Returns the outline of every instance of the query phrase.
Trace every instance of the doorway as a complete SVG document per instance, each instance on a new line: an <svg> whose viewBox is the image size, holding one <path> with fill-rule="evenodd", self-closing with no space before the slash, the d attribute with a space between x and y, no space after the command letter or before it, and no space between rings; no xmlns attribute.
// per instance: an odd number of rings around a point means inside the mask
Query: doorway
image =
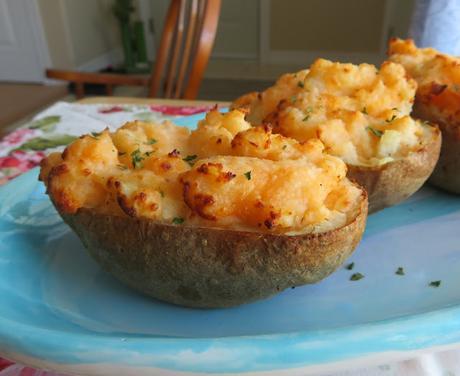
<svg viewBox="0 0 460 376"><path fill-rule="evenodd" d="M45 81L45 68L50 65L49 53L41 22L41 18L39 12L36 1L24 0L0 0L0 81L7 82L21 82L40 83Z"/></svg>

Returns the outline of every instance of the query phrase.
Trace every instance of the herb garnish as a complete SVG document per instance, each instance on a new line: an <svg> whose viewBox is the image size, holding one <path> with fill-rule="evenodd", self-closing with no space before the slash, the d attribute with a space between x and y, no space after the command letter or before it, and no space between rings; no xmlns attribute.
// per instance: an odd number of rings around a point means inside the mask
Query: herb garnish
<svg viewBox="0 0 460 376"><path fill-rule="evenodd" d="M301 88L304 88L304 82L302 81L298 81L297 86Z"/></svg>
<svg viewBox="0 0 460 376"><path fill-rule="evenodd" d="M405 275L404 268L402 267L398 267L396 271L395 272L396 275L400 275L401 276Z"/></svg>
<svg viewBox="0 0 460 376"><path fill-rule="evenodd" d="M128 168L126 166L119 164L118 163L117 167L122 170L126 170Z"/></svg>
<svg viewBox="0 0 460 376"><path fill-rule="evenodd" d="M355 273L350 277L350 281L357 281L365 277L364 276L364 275L360 273Z"/></svg>
<svg viewBox="0 0 460 376"><path fill-rule="evenodd" d="M245 176L247 180L251 180L251 171L248 171L244 173L244 177Z"/></svg>
<svg viewBox="0 0 460 376"><path fill-rule="evenodd" d="M308 107L306 111L305 116L302 121L307 121L310 117L311 114L313 110L312 107Z"/></svg>
<svg viewBox="0 0 460 376"><path fill-rule="evenodd" d="M174 217L172 221L173 224L181 224L185 221L184 218L180 217Z"/></svg>
<svg viewBox="0 0 460 376"><path fill-rule="evenodd" d="M350 270L352 270L354 267L354 262L351 263L347 265L346 265L345 269Z"/></svg>
<svg viewBox="0 0 460 376"><path fill-rule="evenodd" d="M153 138L151 139L150 139L145 143L148 145L152 145L158 142L157 141L157 140Z"/></svg>
<svg viewBox="0 0 460 376"><path fill-rule="evenodd" d="M294 104L295 103L297 99L296 95L294 95L290 97L290 102Z"/></svg>
<svg viewBox="0 0 460 376"><path fill-rule="evenodd" d="M379 130L369 126L365 128L367 129L367 130L372 132L375 136L380 137L382 137L383 133L383 132Z"/></svg>
<svg viewBox="0 0 460 376"><path fill-rule="evenodd" d="M160 190L159 192L162 198L166 197L165 196L164 192Z"/></svg>
<svg viewBox="0 0 460 376"><path fill-rule="evenodd" d="M285 150L287 147L287 145L283 145L282 149Z"/></svg>
<svg viewBox="0 0 460 376"><path fill-rule="evenodd" d="M390 123L397 118L397 117L394 113L390 119L386 119L385 121L386 123Z"/></svg>
<svg viewBox="0 0 460 376"><path fill-rule="evenodd" d="M363 114L368 115L367 109L368 108L364 107L363 108L361 111Z"/></svg>
<svg viewBox="0 0 460 376"><path fill-rule="evenodd" d="M431 281L429 284L430 287L434 287L436 288L440 286L441 284L441 280L436 280L438 281Z"/></svg>
<svg viewBox="0 0 460 376"><path fill-rule="evenodd" d="M91 132L90 137L94 138L94 139L98 140L98 137L103 133L101 132L99 133L95 132Z"/></svg>
<svg viewBox="0 0 460 376"><path fill-rule="evenodd" d="M197 155L189 155L184 158L183 157L183 161L187 162L190 166L194 166L192 165L194 164L197 157Z"/></svg>
<svg viewBox="0 0 460 376"><path fill-rule="evenodd" d="M142 162L145 158L145 157L141 155L141 153L140 149L136 149L130 154L132 159L132 163L134 168L142 167Z"/></svg>

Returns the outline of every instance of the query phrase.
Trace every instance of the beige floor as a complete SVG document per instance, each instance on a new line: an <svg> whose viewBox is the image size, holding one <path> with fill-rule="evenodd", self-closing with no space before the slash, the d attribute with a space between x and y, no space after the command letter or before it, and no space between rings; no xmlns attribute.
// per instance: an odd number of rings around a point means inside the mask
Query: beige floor
<svg viewBox="0 0 460 376"><path fill-rule="evenodd" d="M0 83L0 135L5 134L15 127L15 123L22 122L26 118L55 102L63 98L68 94L65 85L60 85L48 86L36 84L22 84Z"/></svg>

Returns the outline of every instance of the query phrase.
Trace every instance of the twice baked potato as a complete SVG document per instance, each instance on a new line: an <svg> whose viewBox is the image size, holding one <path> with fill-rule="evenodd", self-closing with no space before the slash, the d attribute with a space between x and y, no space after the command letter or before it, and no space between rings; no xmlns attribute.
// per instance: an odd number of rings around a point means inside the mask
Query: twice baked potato
<svg viewBox="0 0 460 376"><path fill-rule="evenodd" d="M338 158L325 154L322 142L315 140L302 144L260 128L245 129L244 113L236 111L229 114L211 113L192 134L186 129L171 124L129 123L112 134L105 130L100 134L83 136L68 146L65 152L52 154L42 162L40 178L47 186L47 192L61 216L75 231L91 254L103 268L128 285L146 294L171 303L193 307L226 307L245 303L270 296L290 287L319 281L327 276L343 263L360 241L365 225L367 213L367 197L365 191L346 178L346 165ZM236 133L219 155L200 155L201 141L208 138L220 145L217 134ZM268 141L271 159L243 152L245 144L258 138ZM255 148L266 154L266 142ZM240 120L241 125L234 128L229 126Z"/></svg>
<svg viewBox="0 0 460 376"><path fill-rule="evenodd" d="M368 64L359 65L335 63L320 58L309 69L298 74L285 75L282 81L284 85L277 83L271 88L257 96L252 95L252 102L241 98L233 103L232 108L240 107L249 113L245 118L255 125L262 123L273 127L273 132L296 140L301 143L314 139L320 140L325 146L325 151L342 159L348 166L348 176L355 180L367 190L369 197L369 212L374 212L402 201L419 189L430 175L438 159L441 139L440 133L437 128L413 119L409 115L411 111L416 89L416 82L408 78L402 65L390 62L383 63L380 69ZM272 92L276 92L277 106L273 105ZM286 89L287 76L291 78L289 89ZM271 98L266 105L264 98L269 94Z"/></svg>
<svg viewBox="0 0 460 376"><path fill-rule="evenodd" d="M433 173L430 178L430 182L437 186L454 193L460 194L460 62L459 58L443 54L433 48L417 48L412 40L392 39L389 45L389 56L391 60L403 65L410 76L418 82L418 89L416 94L413 114L418 118L438 124L442 134L442 146L439 160Z"/></svg>

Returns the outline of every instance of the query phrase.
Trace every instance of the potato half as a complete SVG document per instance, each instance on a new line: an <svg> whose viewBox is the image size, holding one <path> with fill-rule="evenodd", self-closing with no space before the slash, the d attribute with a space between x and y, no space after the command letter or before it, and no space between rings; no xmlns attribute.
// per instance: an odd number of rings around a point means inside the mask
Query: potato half
<svg viewBox="0 0 460 376"><path fill-rule="evenodd" d="M460 114L458 110L460 106L460 58L443 54L433 48L417 48L412 40L392 39L389 45L389 55L390 59L403 65L407 71L418 83L418 89L416 95L413 114L418 118L432 122L438 125L442 133L442 145L439 160L433 173L430 178L431 183L450 192L460 194Z"/></svg>
<svg viewBox="0 0 460 376"><path fill-rule="evenodd" d="M318 140L300 145L296 141L272 134L268 128L246 128L242 114L230 113L224 116L212 111L206 120L217 119L217 124L204 122L194 134L171 124L128 123L113 133L107 131L78 138L61 153L53 153L43 160L40 176L56 209L77 234L91 254L103 268L128 285L148 295L168 302L191 307L227 307L265 298L286 288L319 281L334 271L351 253L361 239L367 215L367 196L365 190L346 179L346 166L342 160L324 153L324 146ZM204 158L198 157L207 145L217 153L234 152L238 155L214 155ZM249 144L256 155L245 152ZM264 147L254 148L255 140Z"/></svg>
<svg viewBox="0 0 460 376"><path fill-rule="evenodd" d="M74 214L60 213L64 220L78 235L89 252L104 269L126 284L139 291L155 298L179 305L204 308L233 306L254 301L272 296L287 288L320 281L336 270L351 254L361 239L365 226L367 214L367 198L364 190L344 226L326 232L291 236L200 227L163 224L152 220L100 214L90 209L80 209Z"/></svg>
<svg viewBox="0 0 460 376"><path fill-rule="evenodd" d="M302 143L318 138L325 146L326 152L343 160L348 166L348 177L364 187L368 191L370 213L399 203L417 191L431 174L439 156L441 137L438 128L414 120L410 116L417 86L415 80L409 77L401 64L385 61L380 68L367 64L356 65L330 62L319 58L308 70L282 76L275 85L258 95L251 93L236 100L231 107L249 111L245 118L255 125L259 123L272 126L274 132Z"/></svg>

